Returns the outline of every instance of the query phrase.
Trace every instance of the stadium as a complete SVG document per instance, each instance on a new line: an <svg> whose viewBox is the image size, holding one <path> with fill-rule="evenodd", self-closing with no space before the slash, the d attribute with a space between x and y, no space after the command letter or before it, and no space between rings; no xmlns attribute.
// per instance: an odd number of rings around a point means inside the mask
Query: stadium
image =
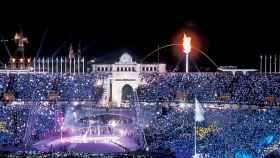
<svg viewBox="0 0 280 158"><path fill-rule="evenodd" d="M165 63L145 64L136 62L130 54L125 52L116 60L112 63L99 63L82 57L79 49L75 52L70 45L69 56L60 58L42 57L27 58L13 56L0 71L0 92L1 96L0 111L0 134L1 154L8 157L20 157L24 156L35 157L128 157L139 156L143 157L222 158L263 158L273 153L279 152L280 142L280 113L279 109L280 99L280 78L275 57L274 65L267 62L267 56L260 56L260 69L242 69L223 67L214 72L189 72L188 56L192 49L190 45L190 37L184 36L183 45L186 56L186 72L167 72ZM22 33L17 33L13 40L19 45L17 49L18 55L24 53L24 47L28 40Z"/></svg>

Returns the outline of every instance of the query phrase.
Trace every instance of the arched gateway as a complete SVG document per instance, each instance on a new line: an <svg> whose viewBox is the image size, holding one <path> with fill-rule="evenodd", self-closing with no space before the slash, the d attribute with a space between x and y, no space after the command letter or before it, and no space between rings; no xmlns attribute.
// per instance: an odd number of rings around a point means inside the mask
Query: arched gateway
<svg viewBox="0 0 280 158"><path fill-rule="evenodd" d="M135 61L133 61L132 57L127 53L123 53L117 62L113 64L102 64L92 63L92 73L109 73L111 74L109 78L104 80L103 84L104 92L101 103L105 106L110 102L114 104L113 105L117 106L121 106L122 101L128 100L128 98L133 96L133 92L138 86L141 82L140 73L155 73L157 72L162 73L166 72L166 65L164 64L139 64Z"/></svg>
<svg viewBox="0 0 280 158"><path fill-rule="evenodd" d="M133 95L133 88L129 85L127 84L123 86L122 91L122 101L129 100Z"/></svg>

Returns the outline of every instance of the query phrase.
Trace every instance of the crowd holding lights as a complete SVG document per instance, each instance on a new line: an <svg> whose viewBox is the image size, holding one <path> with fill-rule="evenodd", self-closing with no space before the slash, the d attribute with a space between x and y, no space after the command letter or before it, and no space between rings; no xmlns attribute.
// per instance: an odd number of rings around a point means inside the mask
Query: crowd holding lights
<svg viewBox="0 0 280 158"><path fill-rule="evenodd" d="M139 87L137 91L140 102L173 102L177 100L178 92L184 92L183 98L179 98L188 102L194 102L195 98L204 103L212 103L224 105L228 104L247 105L249 109L254 105L258 105L258 109L263 106L270 106L268 110L260 111L248 110L235 110L207 111L204 115L209 117L197 130L197 135L200 140L201 137L200 152L205 154L204 157L218 158L223 157L262 157L270 152L279 148L277 143L279 139L279 110L274 110L273 106L279 106L280 93L279 76L275 74L263 75L256 73L239 74L223 73L177 73L171 74L143 74L142 79L145 84ZM149 149L171 149L179 154L187 154L192 155L194 143L192 139L194 136L193 129L194 125L193 117L188 113L181 113L185 110L176 109L168 114L160 117L156 116L147 126L146 131L149 144ZM270 142L264 145L257 145L260 140L267 135L273 135L273 140L274 144Z"/></svg>
<svg viewBox="0 0 280 158"><path fill-rule="evenodd" d="M198 152L205 156L203 157L218 158L232 157L237 158L242 153L246 153L246 156L260 158L275 150L279 149L280 132L279 134L280 126L279 110L269 109L267 111L255 110L237 110L231 109L221 110L205 109L205 121L198 124L197 134L198 138L197 143L198 143L197 148ZM176 153L177 157L190 157L194 151L194 139L193 141L194 133L194 125L193 112L189 110L182 112L178 112L171 108L166 114L156 116L149 122L149 126L145 130L148 145L150 150L164 150L168 149Z"/></svg>
<svg viewBox="0 0 280 158"><path fill-rule="evenodd" d="M5 122L3 129L6 129L1 131L0 137L1 135L0 141L1 145L12 146L22 146L26 144L29 140L35 141L39 140L48 135L53 134L59 131L59 125L56 119L59 115L62 115L62 111L54 106L50 106L46 107L41 104L36 104L34 108L34 105L25 105L24 107L6 106L2 104L1 107L1 114L0 118L1 122ZM34 143L33 141L29 143Z"/></svg>
<svg viewBox="0 0 280 158"><path fill-rule="evenodd" d="M279 76L274 74L264 75L256 73L243 74L217 73L190 73L148 74L140 74L145 84L140 86L137 91L140 103L149 102L172 102L176 100L177 93L181 91L185 93L183 100L192 103L196 97L201 103L211 103L247 105L269 105L270 107L263 110L258 109L254 110L250 109L232 109L230 108L221 110L205 108L205 120L197 124L198 148L198 153L202 153L205 157L220 158L225 156L238 158L239 155L246 155L259 158L278 148L280 137L279 129L280 125L279 110L274 109L274 105L279 106L280 93ZM54 91L58 92L58 100L63 101L74 101L81 100L98 101L101 97L103 92L101 80L108 78L108 74L83 75L71 76L64 75L22 74L17 75L13 74L7 75L3 73L0 77L0 90L2 98L4 93L11 90L15 96L15 100L19 101L34 102L20 106L6 105L1 101L0 110L0 145L6 145L21 146L26 144L30 140L34 141L39 140L50 135L59 135L61 125L58 118L62 118L64 112L62 107L51 103L45 106L44 102L35 102L48 100L49 91ZM149 120L146 118L148 122L144 127L145 135L149 151L155 151L163 149L173 151L178 155L192 155L194 143L194 126L193 111L188 108L178 111L177 109L170 108L163 113L158 112ZM115 120L108 123L113 127L119 126ZM124 130L119 133L130 133Z"/></svg>
<svg viewBox="0 0 280 158"><path fill-rule="evenodd" d="M280 76L276 74L263 75L256 73L248 73L246 74L238 73L234 75L230 73L226 73L179 73L157 74L143 74L142 79L146 84L141 85L138 89L139 101L153 102L160 101L160 102L171 101L175 101L177 93L181 92L185 94L184 100L188 102L194 102L195 96L200 102L207 103L225 103L243 105L258 105L262 106L267 105L279 105L280 101L280 86L279 82Z"/></svg>
<svg viewBox="0 0 280 158"><path fill-rule="evenodd" d="M10 74L8 77L5 73L0 76L0 86L1 100L3 100L3 96L7 91L11 91L15 97L15 101L24 102L24 105L12 105L1 102L0 122L2 122L0 138L1 136L0 144L13 145L21 145L25 144L25 139L29 139L27 133L33 137L38 137L34 140L38 140L45 135L48 135L52 133L59 132L59 128L54 126L59 125L56 118L61 117L63 112L61 107L67 105L61 105L60 107L48 101L49 93L50 91L54 91L58 92L58 101L91 101L95 102L99 100L102 95L103 90L101 86L96 87L94 86L96 81L107 77L105 75L89 76L85 75L75 76L64 76L56 75L58 76L45 75L19 74L21 75Z"/></svg>
<svg viewBox="0 0 280 158"><path fill-rule="evenodd" d="M6 74L0 75L0 91L2 95L9 90L13 92L17 101L47 101L49 96L49 92L53 91L57 92L59 96L58 101L98 101L102 94L103 90L102 86L94 84L96 82L105 79L107 75L106 74L94 75L84 75L74 76L62 75L64 76L58 75L50 75L42 74L44 75L24 74L10 74L8 77Z"/></svg>

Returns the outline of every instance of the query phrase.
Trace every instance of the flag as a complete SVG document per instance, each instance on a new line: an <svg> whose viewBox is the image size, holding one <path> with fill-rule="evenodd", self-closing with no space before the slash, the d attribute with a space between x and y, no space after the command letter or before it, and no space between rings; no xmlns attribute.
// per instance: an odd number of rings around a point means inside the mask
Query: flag
<svg viewBox="0 0 280 158"><path fill-rule="evenodd" d="M195 113L195 118L194 118L196 122L200 122L204 121L204 111L202 107L201 106L201 105L195 97L195 111L194 109Z"/></svg>

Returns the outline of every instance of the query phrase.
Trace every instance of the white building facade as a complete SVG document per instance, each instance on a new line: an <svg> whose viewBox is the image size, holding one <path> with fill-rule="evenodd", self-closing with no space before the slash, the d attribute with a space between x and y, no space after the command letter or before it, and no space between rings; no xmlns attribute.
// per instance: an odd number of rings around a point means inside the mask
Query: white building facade
<svg viewBox="0 0 280 158"><path fill-rule="evenodd" d="M103 106L111 104L114 106L122 106L126 103L123 102L129 98L126 97L133 97L132 92L137 88L141 81L139 74L142 73L166 73L166 64L140 64L133 60L131 56L127 53L123 53L117 62L113 64L99 64L91 63L92 73L109 73L111 74L108 80L105 80L103 83L104 92L102 102Z"/></svg>

